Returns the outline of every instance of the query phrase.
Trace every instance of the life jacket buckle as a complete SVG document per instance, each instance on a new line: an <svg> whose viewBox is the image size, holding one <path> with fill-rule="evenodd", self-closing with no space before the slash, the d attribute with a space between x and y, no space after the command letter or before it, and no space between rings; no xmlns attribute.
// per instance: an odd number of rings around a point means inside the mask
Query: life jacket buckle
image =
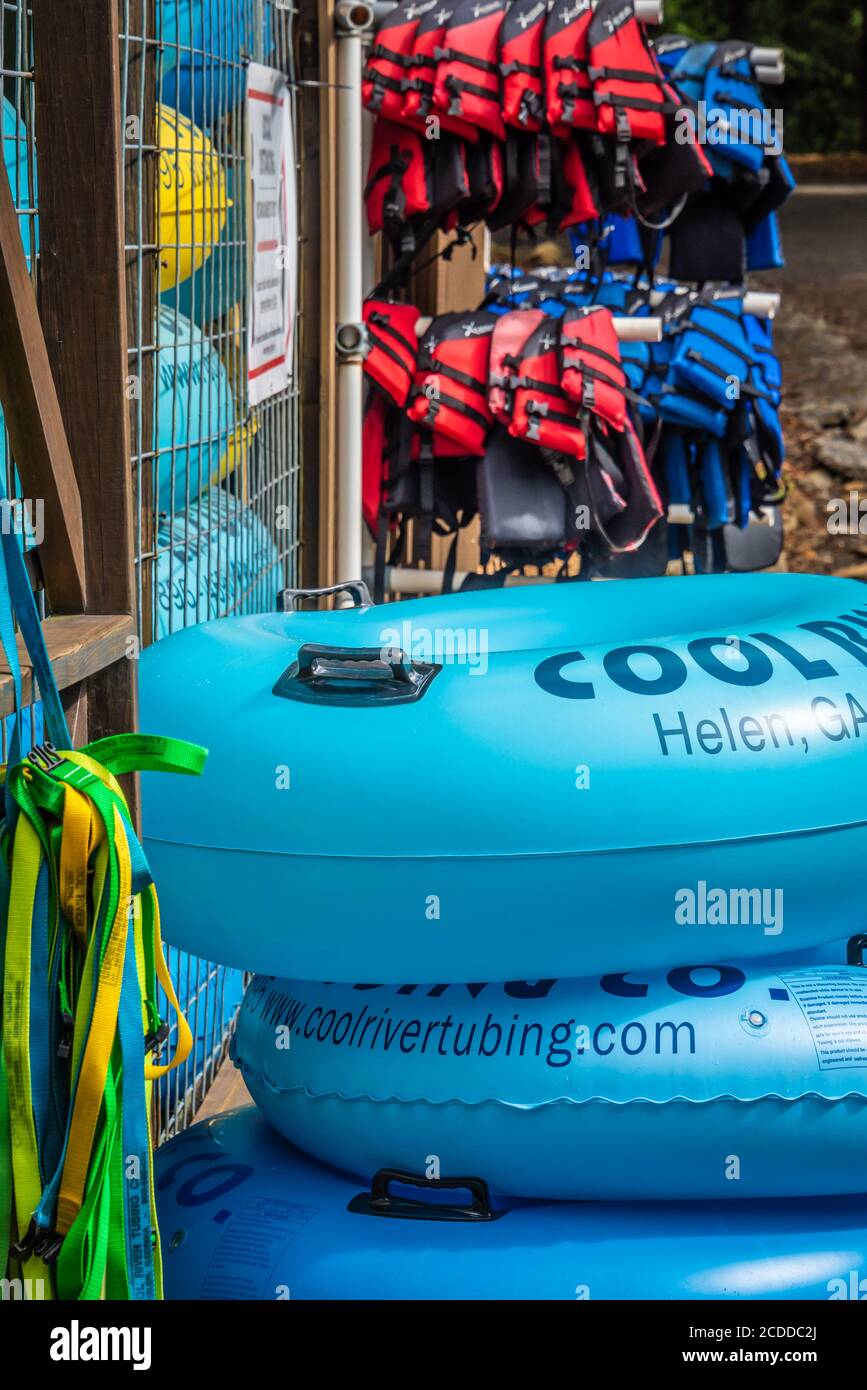
<svg viewBox="0 0 867 1390"><path fill-rule="evenodd" d="M9 1247L10 1258L20 1261L27 1259L33 1250L36 1243L40 1236L40 1229L34 1216L31 1220L28 1228L23 1237Z"/></svg>
<svg viewBox="0 0 867 1390"><path fill-rule="evenodd" d="M45 1232L33 1247L34 1255L42 1259L43 1263L50 1265L56 1262L65 1238L63 1234L59 1234L55 1231L51 1230Z"/></svg>

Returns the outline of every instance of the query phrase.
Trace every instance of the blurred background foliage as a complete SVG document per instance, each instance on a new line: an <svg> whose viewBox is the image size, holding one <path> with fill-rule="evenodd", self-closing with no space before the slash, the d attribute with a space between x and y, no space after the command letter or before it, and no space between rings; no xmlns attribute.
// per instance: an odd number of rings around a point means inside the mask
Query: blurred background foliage
<svg viewBox="0 0 867 1390"><path fill-rule="evenodd" d="M664 32L709 39L738 38L758 44L782 45L786 52L787 81L783 89L765 88L767 102L774 106L773 93L778 89L780 106L785 110L784 139L788 153L867 151L867 0L854 4L839 0L714 0L665 0Z"/></svg>

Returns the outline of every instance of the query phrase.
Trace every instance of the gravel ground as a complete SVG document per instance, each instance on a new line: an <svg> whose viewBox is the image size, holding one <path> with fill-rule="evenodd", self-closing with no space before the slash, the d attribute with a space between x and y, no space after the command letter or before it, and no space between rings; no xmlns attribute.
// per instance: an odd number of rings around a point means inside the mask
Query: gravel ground
<svg viewBox="0 0 867 1390"><path fill-rule="evenodd" d="M867 579L867 185L813 185L801 189L782 210L782 228L787 265L784 271L753 278L756 287L781 290L783 301L774 329L784 373L783 422L789 454L785 560L790 570L848 574ZM841 504L845 504L847 532L839 533Z"/></svg>

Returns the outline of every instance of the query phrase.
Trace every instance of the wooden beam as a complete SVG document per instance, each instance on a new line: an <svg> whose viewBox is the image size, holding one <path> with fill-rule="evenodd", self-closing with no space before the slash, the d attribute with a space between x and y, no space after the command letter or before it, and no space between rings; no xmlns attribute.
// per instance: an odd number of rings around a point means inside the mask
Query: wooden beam
<svg viewBox="0 0 867 1390"><path fill-rule="evenodd" d="M126 393L128 333L125 273L123 145L121 119L118 0L32 0L40 231L40 304L46 339L79 486L86 531L87 613L135 613L134 552L130 476L131 441ZM137 727L137 661L123 659L90 679L87 734L91 739Z"/></svg>
<svg viewBox="0 0 867 1390"><path fill-rule="evenodd" d="M135 622L130 615L104 616L77 615L50 617L43 622L43 631L58 689L65 691L128 655L130 637L135 635ZM0 717L6 717L14 711L14 686L8 666L4 660L0 660ZM22 672L24 705L31 703L37 696L32 677L32 667L23 641L19 636L18 649Z"/></svg>
<svg viewBox="0 0 867 1390"><path fill-rule="evenodd" d="M82 507L33 288L27 265L6 169L0 170L0 400L26 497L44 506L45 545L40 548L41 566L51 604L58 612L79 612L84 608L86 589Z"/></svg>

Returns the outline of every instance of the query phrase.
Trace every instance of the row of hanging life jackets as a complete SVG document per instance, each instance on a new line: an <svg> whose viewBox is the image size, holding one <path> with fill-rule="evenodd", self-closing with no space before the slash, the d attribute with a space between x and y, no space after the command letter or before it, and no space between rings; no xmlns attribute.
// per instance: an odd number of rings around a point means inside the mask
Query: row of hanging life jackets
<svg viewBox="0 0 867 1390"><path fill-rule="evenodd" d="M371 300L364 306L369 345L364 367L371 386L364 412L363 514L383 554L388 532L412 518L416 559L428 558L430 533L455 533L477 512L480 482L475 465L481 461L485 485L492 490L529 480L529 509L539 508L539 548L566 555L591 535L605 550L617 553L637 549L663 512L629 405L633 398L624 372L611 310L601 306L574 307L556 321L541 309L445 314L433 319L419 340L416 334L419 310L408 304ZM534 548L524 529L520 538Z"/></svg>
<svg viewBox="0 0 867 1390"><path fill-rule="evenodd" d="M363 74L363 102L376 116L365 196L370 232L382 231L403 251L420 241L419 230L485 219L493 229L517 223L533 226L545 223L551 233L623 205L650 216L703 185L712 170L700 146L675 139L675 119L684 102L666 79L630 0L560 0L550 8L543 0L402 0L378 28Z"/></svg>

